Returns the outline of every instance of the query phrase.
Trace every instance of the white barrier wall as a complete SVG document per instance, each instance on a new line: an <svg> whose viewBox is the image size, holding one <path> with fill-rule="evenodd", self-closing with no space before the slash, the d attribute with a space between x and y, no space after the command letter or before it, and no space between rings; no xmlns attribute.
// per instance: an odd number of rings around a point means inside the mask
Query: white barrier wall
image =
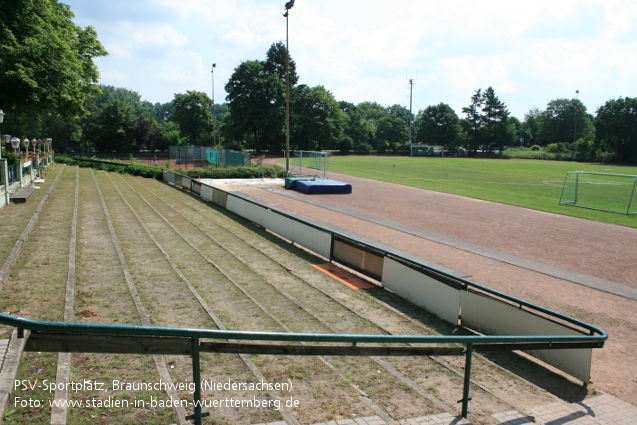
<svg viewBox="0 0 637 425"><path fill-rule="evenodd" d="M462 291L461 300L461 313L462 325L488 335L583 335L574 330L532 313L501 301L466 291ZM576 349L544 350L533 350L530 354L586 383L589 383L592 357L592 349L580 348Z"/></svg>
<svg viewBox="0 0 637 425"><path fill-rule="evenodd" d="M266 227L266 217L268 210L263 207L247 201L232 195L227 195L226 209L238 215L263 227Z"/></svg>
<svg viewBox="0 0 637 425"><path fill-rule="evenodd" d="M377 255L354 246L350 245L339 240L334 240L333 247L332 256L334 260L342 262L343 264L348 265L361 272L369 275L379 280L382 278L384 260L384 256Z"/></svg>
<svg viewBox="0 0 637 425"><path fill-rule="evenodd" d="M320 230L272 211L268 209L266 219L266 228L282 237L300 245L326 258L330 258L330 246L332 237L331 233Z"/></svg>
<svg viewBox="0 0 637 425"><path fill-rule="evenodd" d="M165 171L163 173L163 180L169 183L173 183L174 185L174 180L175 174L171 172Z"/></svg>
<svg viewBox="0 0 637 425"><path fill-rule="evenodd" d="M405 299L425 309L453 325L457 325L461 313L462 325L488 335L583 335L573 329L534 314L529 309L521 309L491 297L457 289L389 257L382 253L376 254L338 240L329 230L323 230L278 213L267 207L253 203L223 191L204 184L196 184L192 186L201 197L218 205L330 260L341 261L380 278L383 286ZM589 383L592 357L592 349L588 348L579 349L535 350L531 354L584 382ZM164 171L164 181L190 189L190 178Z"/></svg>
<svg viewBox="0 0 637 425"><path fill-rule="evenodd" d="M214 191L213 187L203 184L201 186L201 191L200 196L204 199L211 202L213 201Z"/></svg>
<svg viewBox="0 0 637 425"><path fill-rule="evenodd" d="M442 283L417 271L389 258L385 257L382 278L382 285L398 295L427 310L442 319L454 325L458 325L458 320L460 309L460 291Z"/></svg>
<svg viewBox="0 0 637 425"><path fill-rule="evenodd" d="M226 208L228 194L226 192L219 190L215 189L213 193L213 195L212 202L224 208Z"/></svg>

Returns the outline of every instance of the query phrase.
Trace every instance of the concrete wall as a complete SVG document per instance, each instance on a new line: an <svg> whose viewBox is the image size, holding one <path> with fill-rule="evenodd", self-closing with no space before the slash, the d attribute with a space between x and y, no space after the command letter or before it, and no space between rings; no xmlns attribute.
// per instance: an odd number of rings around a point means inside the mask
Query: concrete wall
<svg viewBox="0 0 637 425"><path fill-rule="evenodd" d="M487 335L583 335L574 330L532 312L487 296L466 291L461 291L462 325ZM529 353L534 356L559 369L587 383L590 376L592 349L583 349L537 350Z"/></svg>

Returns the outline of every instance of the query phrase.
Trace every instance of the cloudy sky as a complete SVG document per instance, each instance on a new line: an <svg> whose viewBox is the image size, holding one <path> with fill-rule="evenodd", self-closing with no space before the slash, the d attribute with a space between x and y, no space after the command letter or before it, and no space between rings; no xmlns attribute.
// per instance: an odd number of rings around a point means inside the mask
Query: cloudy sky
<svg viewBox="0 0 637 425"><path fill-rule="evenodd" d="M385 106L399 104L409 107L409 79L413 79L413 112L441 102L451 105L460 115L475 90L492 86L513 115L521 119L530 108L544 109L551 99L578 97L592 113L607 100L622 96L637 97L637 1L631 0L314 0L297 0L289 16L289 48L302 84L325 86L338 99L352 102L375 101ZM94 26L109 56L97 60L101 75L101 83L137 91L143 99L154 103L171 101L176 93L197 90L212 94L212 63L217 63L214 74L215 103L225 101L224 87L236 66L247 60L263 60L272 43L285 40L284 0L59 0L70 5L79 26Z"/></svg>

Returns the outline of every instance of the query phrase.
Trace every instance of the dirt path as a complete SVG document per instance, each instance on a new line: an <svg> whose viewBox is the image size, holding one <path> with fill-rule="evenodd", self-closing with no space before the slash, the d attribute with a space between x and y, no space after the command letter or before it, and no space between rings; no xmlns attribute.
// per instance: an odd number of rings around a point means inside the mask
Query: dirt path
<svg viewBox="0 0 637 425"><path fill-rule="evenodd" d="M637 350L637 301L624 298L435 242L315 205L316 202L324 202L416 227L504 252L637 288L637 229L628 228L477 200L361 178L329 173L327 177L352 184L354 192L350 195L304 195L312 204L287 197L283 188L280 193L252 187L235 187L235 189L298 214L325 221L424 258L467 273L473 281L591 323L607 331L610 336L604 350L594 350L590 391L601 390L637 405L637 365L634 354Z"/></svg>

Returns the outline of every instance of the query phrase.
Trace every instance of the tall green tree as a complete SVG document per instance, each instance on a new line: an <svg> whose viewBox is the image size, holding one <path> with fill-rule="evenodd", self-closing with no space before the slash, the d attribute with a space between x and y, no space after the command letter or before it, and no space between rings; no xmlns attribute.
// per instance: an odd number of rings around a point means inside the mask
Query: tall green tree
<svg viewBox="0 0 637 425"><path fill-rule="evenodd" d="M482 130L484 123L482 119L481 111L483 106L483 97L482 90L478 89L472 96L470 105L462 108L462 111L465 116L462 123L467 134L467 145L470 151L476 151L481 144L483 139L483 134Z"/></svg>
<svg viewBox="0 0 637 425"><path fill-rule="evenodd" d="M314 150L335 149L343 128L344 117L337 102L331 93L322 86L310 87L303 85L295 86L291 114L291 146L297 149Z"/></svg>
<svg viewBox="0 0 637 425"><path fill-rule="evenodd" d="M603 148L615 153L617 160L620 164L624 162L637 163L637 98L620 98L608 101L598 109L594 124L595 126L596 142Z"/></svg>
<svg viewBox="0 0 637 425"><path fill-rule="evenodd" d="M361 116L364 124L369 130L369 134L368 143L371 145L372 149L381 150L389 148L384 143L388 141L377 136L377 129L379 120L387 115L387 109L378 103L376 102L365 101L357 104L357 109Z"/></svg>
<svg viewBox="0 0 637 425"><path fill-rule="evenodd" d="M374 136L374 132L369 120L364 119L360 111L358 106L346 101L339 102L341 112L343 113L344 123L343 133L339 148L342 151L346 151L353 150L357 152L368 152L372 150L371 142Z"/></svg>
<svg viewBox="0 0 637 425"><path fill-rule="evenodd" d="M383 117L387 114L387 109L378 103L376 102L365 101L358 104L357 108L359 112L364 119L374 121L379 119Z"/></svg>
<svg viewBox="0 0 637 425"><path fill-rule="evenodd" d="M271 45L266 54L266 59L264 62L264 68L266 73L276 75L280 81L286 82L286 70L287 50L285 46L282 42L278 42ZM290 56L289 61L289 69L290 87L295 87L298 83L299 77L296 71L296 63Z"/></svg>
<svg viewBox="0 0 637 425"><path fill-rule="evenodd" d="M509 112L505 104L496 95L493 87L489 87L484 91L478 89L471 98L471 105L462 109L465 116L463 124L467 132L467 143L471 151L476 151L479 147L484 151L490 152L495 149L502 149L513 142L514 135L509 129L509 121L508 123Z"/></svg>
<svg viewBox="0 0 637 425"><path fill-rule="evenodd" d="M95 148L100 152L129 152L133 151L135 143L134 134L134 127L136 122L136 118L131 106L121 100L115 100L101 109L96 121L92 136Z"/></svg>
<svg viewBox="0 0 637 425"><path fill-rule="evenodd" d="M206 93L195 91L187 91L187 94L176 94L173 102L175 110L174 115L174 120L179 126L181 134L188 137L191 144L197 145L201 139L209 135L213 130L213 119L211 111L212 101Z"/></svg>
<svg viewBox="0 0 637 425"><path fill-rule="evenodd" d="M408 141L408 127L404 120L395 115L387 114L387 115L379 119L377 123L376 137L380 142L378 149L381 153L388 149L394 152L396 152L403 149Z"/></svg>
<svg viewBox="0 0 637 425"><path fill-rule="evenodd" d="M459 122L459 118L455 111L447 104L443 103L437 105L428 107L423 111L419 112L417 119L417 130L415 141L421 143L436 146L444 146L446 150L454 151L461 142L461 130Z"/></svg>
<svg viewBox="0 0 637 425"><path fill-rule="evenodd" d="M495 91L492 87L488 87L483 94L483 101L484 105L482 109L482 117L484 124L482 130L484 133L484 138L487 151L491 151L497 148L501 153L505 146L512 144L514 140L514 136L509 130L509 123L508 119L510 114L505 104L495 95Z"/></svg>
<svg viewBox="0 0 637 425"><path fill-rule="evenodd" d="M287 49L281 42L272 45L266 55L266 61L247 61L240 64L234 71L225 88L228 94L227 99L232 118L226 123L232 125L223 134L237 138L239 134L248 135L242 140L249 141L257 151L268 150L278 152L283 151L285 138L286 74ZM291 93L298 81L294 60L290 58L290 87Z"/></svg>
<svg viewBox="0 0 637 425"><path fill-rule="evenodd" d="M539 135L542 127L542 123L543 117L542 112L537 107L533 107L524 115L524 120L520 129L521 133L521 137L524 139L522 143L526 146L531 146L537 144L539 139Z"/></svg>
<svg viewBox="0 0 637 425"><path fill-rule="evenodd" d="M571 144L581 138L586 139L592 139L594 136L594 128L591 117L587 112L585 105L579 99L556 99L549 102L546 109L542 114L542 124L538 139L539 143L543 145L562 142Z"/></svg>
<svg viewBox="0 0 637 425"><path fill-rule="evenodd" d="M108 55L98 40L96 31L90 26L84 29L74 24L72 20L74 16L69 6L54 0L5 0L0 8L0 62L2 69L0 73L0 103L6 112L54 113L64 117L82 116L87 114L86 100L99 92L97 85L99 74L97 67L93 62L95 58Z"/></svg>
<svg viewBox="0 0 637 425"><path fill-rule="evenodd" d="M226 99L229 103L233 131L227 132L227 135L245 134L252 145L258 153L264 150L282 150L281 139L285 122L284 91L286 86L276 75L266 72L263 62L255 60L241 63L234 71L225 88L228 95ZM272 140L279 141L278 145L272 145Z"/></svg>

